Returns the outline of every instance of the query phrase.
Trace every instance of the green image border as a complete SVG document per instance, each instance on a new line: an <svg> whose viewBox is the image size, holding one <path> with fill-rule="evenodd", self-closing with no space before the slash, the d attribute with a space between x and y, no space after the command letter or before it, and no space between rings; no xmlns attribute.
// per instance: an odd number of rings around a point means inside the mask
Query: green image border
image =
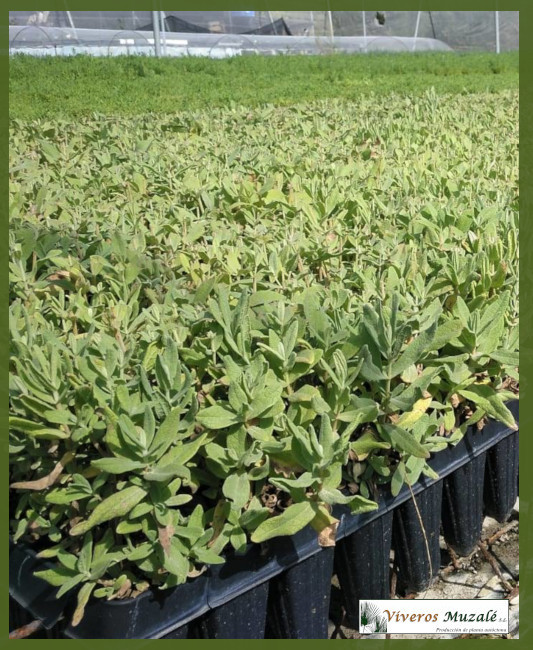
<svg viewBox="0 0 533 650"><path fill-rule="evenodd" d="M479 0L443 0L425 1L419 0L391 1L387 3L351 2L337 0L304 2L295 0L285 1L234 0L230 2L219 0L191 0L180 3L182 10L225 10L232 5L235 10L362 10L381 9L414 11L423 10L486 11L501 10L520 11L521 54L520 59L520 106L522 118L520 122L520 186L521 191L520 206L522 214L527 214L533 198L533 120L529 117L533 110L533 59L530 55L533 47L533 2L529 0L516 0L512 2L483 2ZM533 317L533 230L526 218L521 229L522 319L521 347L522 353L522 417L523 431L529 432L533 409L528 400L528 391L533 355L531 344L533 328L529 330L529 316ZM529 568L533 562L532 536L533 520L529 518L533 485L528 483L527 474L522 474L520 550L522 557L522 618L518 643L524 644L530 636L533 620L527 614L532 598L533 571L529 574ZM3 124L0 156L6 161L5 180L1 185L3 211L1 216L5 235L0 238L0 257L6 269L6 280L0 286L1 297L8 305L8 155L9 93L1 97L5 105L0 114ZM90 3L71 0L67 2L26 2L19 7L24 10L63 9L86 10ZM132 0L127 2L119 1L99 6L104 10L149 10L176 7L168 3L149 3ZM5 35L5 46L0 55L1 71L9 89L8 24L7 11L17 9L13 2L6 10L6 23L2 29ZM3 364L8 365L8 309L2 315L0 327L0 352ZM5 584L5 608L1 609L2 620L8 629L8 554L0 564L0 584ZM6 425L8 412L8 373L0 384L0 402ZM522 436L520 451L522 462L531 455L533 443L526 434ZM434 640L421 639L417 640L394 640L400 647L425 646ZM98 640L98 650L115 647L126 640ZM8 488L6 484L6 501L1 500L2 520L8 529ZM127 640L128 648L146 648L150 640ZM271 644L273 648L290 647L287 640L265 640L262 644ZM7 464L8 450L8 426L0 440ZM468 643L480 648L493 639L467 639ZM227 640L223 643L229 648L237 645L249 644L250 640ZM306 647L324 646L325 640L305 640ZM78 641L78 646L94 650L94 643L90 640ZM375 648L386 648L391 640L374 640ZM56 640L38 640L49 648ZM195 648L205 644L204 640L193 641ZM98 4L89 6L91 10L98 10ZM354 644L359 640L345 640ZM6 530L6 545L9 538Z"/></svg>

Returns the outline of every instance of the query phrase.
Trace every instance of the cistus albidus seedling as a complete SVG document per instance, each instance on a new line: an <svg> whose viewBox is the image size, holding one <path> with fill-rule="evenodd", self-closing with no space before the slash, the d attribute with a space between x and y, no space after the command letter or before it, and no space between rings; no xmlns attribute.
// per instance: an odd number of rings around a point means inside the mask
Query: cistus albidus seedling
<svg viewBox="0 0 533 650"><path fill-rule="evenodd" d="M202 130L169 130L175 117L105 119L97 116L51 130L46 123L13 121L11 130L10 395L11 527L12 540L29 542L53 566L39 574L64 593L78 588L78 622L90 597L117 599L135 596L149 588L166 589L198 576L207 565L224 562L224 553L313 526L323 546L335 544L335 504L346 504L357 514L376 507L377 488L388 485L394 494L423 474L434 476L427 458L460 440L469 425L492 417L514 428L514 419L503 402L516 394L518 382L517 95L453 97L429 92L416 100L397 98L394 113L364 98L350 104L333 101L295 107L254 109L252 124L240 107L195 115Z"/></svg>

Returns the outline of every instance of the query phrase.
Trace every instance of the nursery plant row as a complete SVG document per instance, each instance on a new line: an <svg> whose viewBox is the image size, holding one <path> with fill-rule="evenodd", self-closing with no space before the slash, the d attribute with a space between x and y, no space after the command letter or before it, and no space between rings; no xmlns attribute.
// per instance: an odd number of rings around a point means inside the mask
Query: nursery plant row
<svg viewBox="0 0 533 650"><path fill-rule="evenodd" d="M197 56L160 58L142 56L96 57L87 55L42 57L15 55L10 56L10 115L19 118L69 119L74 121L98 111L109 115L168 114L214 106L294 104L329 98L343 98L349 102L362 95L372 95L382 101L395 93L417 97L433 86L439 94L497 93L510 89L518 89L519 56L517 52L495 52L421 52L369 53L364 56L345 54L268 57L260 56L229 57L223 60Z"/></svg>
<svg viewBox="0 0 533 650"><path fill-rule="evenodd" d="M344 612L343 623L357 630L360 624L359 599L389 598L391 586L390 551L394 549L394 569L400 593L422 592L436 579L441 562L439 534L443 534L446 542L458 555L467 556L475 549L480 536L483 516L488 514L503 523L509 518L518 493L518 433L492 420L481 433L470 429L458 445L431 459L430 463L440 476L438 480L423 478L410 490L404 488L396 498L384 492L377 511L355 516L343 505L335 509L340 522L335 549L321 547L312 528L308 527L292 537L279 538L258 548L250 545L242 555L229 554L223 567L213 567L199 579L163 592L148 591L136 599L91 602L79 627L69 626L69 618L76 604L74 596L67 594L57 601L54 588L34 576L33 572L46 566L28 546L10 545L11 630L35 620L41 621L40 638L290 638L294 639L327 638L332 574L336 575L340 587ZM518 422L518 400L508 404ZM375 632L382 631L378 620Z"/></svg>
<svg viewBox="0 0 533 650"><path fill-rule="evenodd" d="M200 590L209 566L223 573L225 559L281 538L289 538L311 528L318 547L333 547L343 528L340 505L358 516L376 511L384 489L394 497L426 478L436 481L440 476L428 461L458 444L471 425L480 433L489 418L516 430L515 418L505 403L517 396L518 379L517 95L450 97L428 92L418 100L398 99L395 108L364 98L350 105L334 101L287 108L234 109L134 119L93 118L76 123L11 121L10 433L12 541L29 545L51 565L36 574L58 589L58 597L77 592L72 627L81 623L86 605L98 598L123 600L185 584Z"/></svg>

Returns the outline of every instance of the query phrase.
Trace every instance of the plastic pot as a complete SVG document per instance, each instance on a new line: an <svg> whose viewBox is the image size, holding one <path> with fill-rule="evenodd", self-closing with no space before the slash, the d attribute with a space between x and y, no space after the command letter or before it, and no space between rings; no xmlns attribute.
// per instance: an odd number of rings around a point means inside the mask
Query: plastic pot
<svg viewBox="0 0 533 650"><path fill-rule="evenodd" d="M490 420L482 432L495 440L487 457L485 480L484 499L485 513L502 523L508 519L518 496L519 452L519 432L508 429L499 423ZM519 399L507 402L507 406L513 415L518 425L519 421Z"/></svg>
<svg viewBox="0 0 533 650"><path fill-rule="evenodd" d="M269 584L266 582L227 602L210 611L201 617L196 626L198 637L205 639L264 639Z"/></svg>
<svg viewBox="0 0 533 650"><path fill-rule="evenodd" d="M334 547L329 547L299 563L270 581L268 610L267 638L292 639L328 639L328 619L334 556Z"/></svg>
<svg viewBox="0 0 533 650"><path fill-rule="evenodd" d="M412 499L399 506L394 512L393 531L393 547L395 551L395 562L398 572L398 586L409 592L419 592L427 589L436 577L440 566L440 552L439 539L443 481L441 479L416 496L416 508Z"/></svg>
<svg viewBox="0 0 533 650"><path fill-rule="evenodd" d="M485 514L495 519L501 523L506 522L510 515L518 495L519 440L518 431L498 443L487 452L487 464L486 468L484 498Z"/></svg>
<svg viewBox="0 0 533 650"><path fill-rule="evenodd" d="M207 602L207 580L205 576L201 576L193 581L169 590L149 590L137 598L108 601L92 599L86 607L84 617L78 626L73 627L68 624L75 606L75 591L68 593L58 601L55 597L57 589L33 575L34 571L48 567L47 563L37 558L35 552L22 545L10 545L10 594L12 602L11 616L13 628L35 619L40 619L51 638L93 639L104 638L114 639L187 638L187 623L209 609Z"/></svg>
<svg viewBox="0 0 533 650"><path fill-rule="evenodd" d="M33 575L34 571L45 568L47 564L36 557L36 553L32 550L21 544L14 545L10 540L9 549L9 570L10 582L9 586L10 604L10 629L15 629L36 619L41 621L44 629L54 635L61 619L70 599L66 596L56 599L57 590L45 582Z"/></svg>
<svg viewBox="0 0 533 650"><path fill-rule="evenodd" d="M174 639L187 638L189 622L208 609L206 598L207 581L203 575L194 580L170 590L151 590L134 599L115 600L111 601L95 600L89 602L81 623L77 627L68 626L65 631L65 638L83 639L88 638L117 639Z"/></svg>
<svg viewBox="0 0 533 650"><path fill-rule="evenodd" d="M486 451L446 477L443 482L442 525L444 538L451 548L460 556L467 556L473 551L480 538L483 519L483 490L485 469Z"/></svg>
<svg viewBox="0 0 533 650"><path fill-rule="evenodd" d="M347 536L336 545L335 552L335 570L341 590L343 604L345 612L345 621L349 626L357 629L359 622L359 599L388 599L390 595L390 556L392 533L393 515L392 511L385 511L382 515L359 530Z"/></svg>
<svg viewBox="0 0 533 650"><path fill-rule="evenodd" d="M11 596L9 599L9 632L33 622L36 618L17 603ZM47 629L43 627L31 635L31 639L64 638L60 631L60 626L56 624Z"/></svg>

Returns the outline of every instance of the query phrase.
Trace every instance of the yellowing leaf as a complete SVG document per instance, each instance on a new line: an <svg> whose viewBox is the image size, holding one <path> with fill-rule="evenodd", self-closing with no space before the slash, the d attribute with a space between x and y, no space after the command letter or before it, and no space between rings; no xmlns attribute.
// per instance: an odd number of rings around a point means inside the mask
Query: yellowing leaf
<svg viewBox="0 0 533 650"><path fill-rule="evenodd" d="M411 430L414 425L422 416L427 410L432 400L432 396L427 398L423 398L414 403L413 410L402 414L398 421L397 425L402 427L407 430Z"/></svg>

